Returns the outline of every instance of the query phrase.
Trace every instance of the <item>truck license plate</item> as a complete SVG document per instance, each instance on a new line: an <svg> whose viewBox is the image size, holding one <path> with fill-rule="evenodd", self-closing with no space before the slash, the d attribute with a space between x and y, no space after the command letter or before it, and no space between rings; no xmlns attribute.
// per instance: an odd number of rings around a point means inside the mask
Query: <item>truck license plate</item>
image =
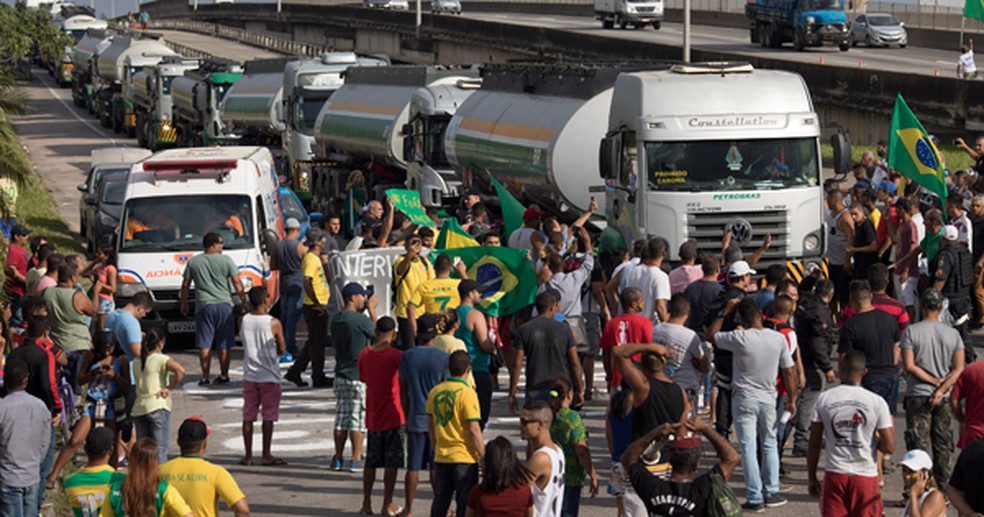
<svg viewBox="0 0 984 517"><path fill-rule="evenodd" d="M182 333L195 333L195 321L183 321L181 322L169 322L167 325L167 329L169 333L179 334Z"/></svg>
<svg viewBox="0 0 984 517"><path fill-rule="evenodd" d="M650 19L643 18L642 20L641 18L641 23L649 23L650 21Z"/></svg>

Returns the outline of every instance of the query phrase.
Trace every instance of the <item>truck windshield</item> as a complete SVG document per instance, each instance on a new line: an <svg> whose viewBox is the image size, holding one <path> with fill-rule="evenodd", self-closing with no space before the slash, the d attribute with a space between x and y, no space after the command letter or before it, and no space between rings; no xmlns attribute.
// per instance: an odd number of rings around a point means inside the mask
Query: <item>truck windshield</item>
<svg viewBox="0 0 984 517"><path fill-rule="evenodd" d="M815 186L819 184L819 162L815 138L793 139L698 141L645 142L648 185L650 191L659 191L765 190Z"/></svg>
<svg viewBox="0 0 984 517"><path fill-rule="evenodd" d="M121 252L195 251L201 249L203 236L210 232L218 233L222 238L226 250L251 248L253 244L253 227L249 197L237 195L189 195L131 199L126 202L122 222Z"/></svg>
<svg viewBox="0 0 984 517"><path fill-rule="evenodd" d="M810 11L833 10L841 10L841 5L840 0L805 0L803 6L804 10Z"/></svg>
<svg viewBox="0 0 984 517"><path fill-rule="evenodd" d="M314 135L315 124L318 116L327 99L324 95L320 95L315 98L307 99L301 96L298 101L298 112L297 128L306 135Z"/></svg>
<svg viewBox="0 0 984 517"><path fill-rule="evenodd" d="M445 134L450 121L450 117L429 117L425 119L425 131L422 137L423 141L423 155L425 162L434 167L450 167L443 143Z"/></svg>

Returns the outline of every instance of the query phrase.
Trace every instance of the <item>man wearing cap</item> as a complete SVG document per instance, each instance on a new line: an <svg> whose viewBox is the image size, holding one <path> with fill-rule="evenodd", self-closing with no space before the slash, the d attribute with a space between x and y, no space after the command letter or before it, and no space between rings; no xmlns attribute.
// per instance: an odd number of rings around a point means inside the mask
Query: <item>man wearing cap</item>
<svg viewBox="0 0 984 517"><path fill-rule="evenodd" d="M185 420L179 428L177 441L182 455L161 466L159 471L161 480L177 490L191 509L196 517L218 517L219 513L218 501L221 498L237 517L247 516L251 513L245 496L232 476L225 468L207 461L203 458L208 444L208 437L211 433L204 421L196 416Z"/></svg>
<svg viewBox="0 0 984 517"><path fill-rule="evenodd" d="M336 417L334 429L335 455L332 460L332 469L338 471L343 470L343 453L346 441L350 439L352 446L352 458L348 466L350 471L359 473L363 471L362 447L366 424L365 406L366 386L359 380L358 357L362 350L369 346L375 335L376 308L380 301L375 294L370 295L361 284L353 282L344 286L342 293L344 307L331 318L331 333L336 363L335 370L334 391L336 398ZM368 316L362 312L368 311Z"/></svg>
<svg viewBox="0 0 984 517"><path fill-rule="evenodd" d="M959 244L959 230L951 225L946 225L941 232L942 242L939 252L929 263L929 270L931 278L931 286L940 292L946 298L948 315L944 315L944 321L950 321L959 332L964 344L971 341L967 329L972 311L970 292L974 280L973 257L966 247ZM975 357L973 347L965 347L965 352L968 363L973 361Z"/></svg>
<svg viewBox="0 0 984 517"><path fill-rule="evenodd" d="M788 395L785 410L791 416L795 416L798 391L797 370L785 338L778 332L763 327L761 312L753 300L732 298L707 331L708 340L718 348L733 353L732 408L742 455L742 464L745 477L747 501L742 508L759 511L764 507L776 507L784 505L788 501L779 493L779 459L776 434L776 371L781 373ZM720 331L725 320L735 314L739 317L741 328L730 331ZM757 451L761 440L761 469Z"/></svg>
<svg viewBox="0 0 984 517"><path fill-rule="evenodd" d="M38 514L47 472L41 472L42 464L54 435L45 429L51 429L53 421L46 405L42 400L26 392L29 380L29 371L27 363L15 358L9 358L4 366L4 378L7 394L0 402L0 514L5 516L12 515L33 516Z"/></svg>
<svg viewBox="0 0 984 517"><path fill-rule="evenodd" d="M272 268L279 270L281 319L283 321L287 352L281 361L290 362L299 351L296 345L296 336L297 324L302 312L302 303L304 296L304 278L302 274L302 260L307 252L307 247L299 241L300 229L300 224L296 218L290 218L284 223L285 237L277 242L272 257Z"/></svg>
<svg viewBox="0 0 984 517"><path fill-rule="evenodd" d="M98 514L100 509L108 494L112 483L123 479L125 474L117 473L115 468L109 465L109 460L115 444L115 436L113 430L107 427L98 427L90 430L84 445L84 449L87 456L87 465L77 472L64 480L63 486L68 504L76 517L86 517Z"/></svg>
<svg viewBox="0 0 984 517"><path fill-rule="evenodd" d="M456 310L460 324L453 335L464 342L471 360L471 368L475 383L475 388L481 408L481 428L487 423L491 408L492 386L490 371L491 357L496 351L496 343L491 337L485 316L476 306L481 297L481 284L473 280L462 280L458 287L460 303Z"/></svg>
<svg viewBox="0 0 984 517"><path fill-rule="evenodd" d="M324 375L325 355L329 319L327 309L331 293L321 256L326 240L324 233L316 229L308 231L305 244L308 250L301 263L304 295L302 310L308 332L308 339L296 360L284 377L298 386L306 386L305 382L300 378L310 363L312 373L312 383L314 387L330 387L332 382Z"/></svg>
<svg viewBox="0 0 984 517"><path fill-rule="evenodd" d="M25 294L28 265L30 255L26 248L30 230L21 225L17 224L10 230L10 238L5 262L6 266L5 271L6 277L3 287L3 291L9 298L11 302L12 319L11 324L15 325L19 324L22 318L20 307L20 298Z"/></svg>
<svg viewBox="0 0 984 517"><path fill-rule="evenodd" d="M634 441L622 454L621 460L635 491L644 503L650 515L706 515L706 506L712 495L711 472L718 474L727 482L741 458L733 446L701 418L692 418L683 423L667 423L653 429L646 435ZM669 479L663 479L650 473L641 457L652 442L672 440L674 436L678 438L669 445L669 462L672 468ZM703 456L700 435L704 436L714 447L718 461L710 470L698 476L698 468ZM687 432L695 433L693 437L687 438L682 437Z"/></svg>
<svg viewBox="0 0 984 517"><path fill-rule="evenodd" d="M377 319L373 344L362 350L358 356L359 380L366 384L366 425L368 432L368 445L364 472L362 514L372 514L371 495L378 467L384 469L384 496L382 510L383 515L399 514L403 510L392 502L398 468L404 467L403 425L406 420L399 394L399 372L403 352L391 346L396 338L396 322L388 316Z"/></svg>
<svg viewBox="0 0 984 517"><path fill-rule="evenodd" d="M865 355L859 351L849 351L840 361L840 384L820 394L812 411L811 428L807 458L808 488L810 495L820 498L821 514L826 517L882 517L883 503L880 493L877 466L872 452L877 449L881 453L891 455L895 448L894 423L885 399L859 385L866 372ZM823 483L816 475L822 446L825 452Z"/></svg>
<svg viewBox="0 0 984 517"><path fill-rule="evenodd" d="M397 347L402 350L407 350L414 345L415 326L408 316L407 307L411 300L414 293L421 284L435 278L434 267L421 255L423 244L421 237L417 235L410 235L405 242L405 253L395 260L393 266L393 273L395 292L394 312L399 326Z"/></svg>
<svg viewBox="0 0 984 517"><path fill-rule="evenodd" d="M431 470L430 480L434 480L433 451L428 433L426 408L428 395L433 388L448 379L448 364L449 354L431 346L437 336L437 316L426 312L417 319L416 347L404 352L401 359L399 369L400 390L402 395L403 405L406 409L407 457L405 484L406 499L405 510L408 515L412 512L420 471Z"/></svg>
<svg viewBox="0 0 984 517"><path fill-rule="evenodd" d="M220 374L215 380L216 384L226 384L230 382L228 375L230 357L229 350L235 343L235 323L232 299L229 292L229 283L231 282L243 308L247 306L246 295L238 276L238 268L233 260L228 256L223 254L223 239L218 233L210 232L203 237L204 253L196 255L189 261L184 271L180 295L180 313L187 317L190 311L188 301L191 284L195 284L195 342L198 349L202 375L199 381L200 386L209 385L211 364L212 348L218 349L219 354Z"/></svg>
<svg viewBox="0 0 984 517"><path fill-rule="evenodd" d="M525 210L523 216L523 226L513 231L507 239L509 248L520 250L527 250L533 252L536 248L541 247L546 244L546 237L540 229L542 217L547 214L538 207L533 205Z"/></svg>
<svg viewBox="0 0 984 517"><path fill-rule="evenodd" d="M731 264L728 273L729 286L720 293L707 310L703 325L706 332L704 337L706 342L715 343L708 329L716 319L724 317L720 330L725 331L731 331L737 329L738 323L734 316L725 317L724 309L732 299L744 300L746 296L745 289L751 284L751 276L757 273L747 262L740 260ZM732 352L713 346L713 362L715 369L715 383L718 389L718 394L715 410L716 417L715 428L717 432L725 437L729 436L733 418L732 405L732 389L733 359Z"/></svg>
<svg viewBox="0 0 984 517"><path fill-rule="evenodd" d="M921 299L922 321L908 327L902 335L900 347L904 368L908 376L907 390L904 396L906 423L905 441L908 449L932 450L935 463L933 474L938 486L943 486L950 476L950 456L953 450L952 425L952 413L948 395L964 368L964 344L958 332L947 324L940 321L940 314L943 308L944 298L936 289L930 288L924 292Z"/></svg>

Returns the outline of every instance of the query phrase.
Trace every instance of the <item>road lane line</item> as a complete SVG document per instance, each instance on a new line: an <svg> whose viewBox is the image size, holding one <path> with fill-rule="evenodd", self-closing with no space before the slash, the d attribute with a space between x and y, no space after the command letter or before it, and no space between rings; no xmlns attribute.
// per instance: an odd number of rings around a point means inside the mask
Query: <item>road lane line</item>
<svg viewBox="0 0 984 517"><path fill-rule="evenodd" d="M76 119L88 127L99 136L102 137L108 138L113 147L120 147L114 138L104 133L101 129L95 126L88 120L81 118L75 109L74 105L69 105L51 87L38 77L36 73L32 70L31 74L45 87L52 97L56 100Z"/></svg>

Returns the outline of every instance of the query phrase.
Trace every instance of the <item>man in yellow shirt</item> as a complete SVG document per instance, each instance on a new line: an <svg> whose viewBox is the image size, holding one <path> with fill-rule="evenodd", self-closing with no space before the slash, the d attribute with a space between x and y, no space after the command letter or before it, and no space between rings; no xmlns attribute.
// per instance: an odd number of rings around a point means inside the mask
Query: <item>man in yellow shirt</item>
<svg viewBox="0 0 984 517"><path fill-rule="evenodd" d="M406 308L407 318L415 336L417 332L416 320L423 314L437 314L446 309L456 309L460 303L460 298L458 292L458 285L462 279L467 279L467 270L463 262L460 262L454 267L458 272L461 279L452 279L450 275L452 268L452 261L448 255L441 253L434 262L435 278L421 282L411 296Z"/></svg>
<svg viewBox="0 0 984 517"><path fill-rule="evenodd" d="M207 438L210 433L204 421L197 417L191 417L184 421L178 431L178 444L181 450L181 456L170 461L160 467L160 478L178 491L190 507L196 517L215 517L219 516L218 501L220 497L230 508L236 517L249 517L250 511L245 496L229 472L224 468L203 459L207 444Z"/></svg>
<svg viewBox="0 0 984 517"><path fill-rule="evenodd" d="M330 296L330 290L321 256L328 238L321 230L313 229L307 233L305 245L310 249L302 259L301 268L303 279L304 298L302 312L308 332L308 339L295 361L284 377L299 387L307 385L300 377L310 363L312 374L312 386L317 387L329 387L333 384L325 375L324 370L329 318L327 307Z"/></svg>
<svg viewBox="0 0 984 517"><path fill-rule="evenodd" d="M452 499L456 501L459 517L464 515L469 492L478 482L478 464L484 455L484 443L480 426L481 415L477 393L462 379L471 371L471 359L466 351L456 351L449 357L448 366L451 378L435 386L428 395L426 410L428 417L428 432L434 454L434 498L431 511L432 515L446 515Z"/></svg>
<svg viewBox="0 0 984 517"><path fill-rule="evenodd" d="M88 458L87 466L63 481L66 497L75 517L98 515L108 495L112 483L125 478L125 474L118 474L114 468L108 464L114 443L114 433L109 427L99 427L91 430L86 438L84 449Z"/></svg>
<svg viewBox="0 0 984 517"><path fill-rule="evenodd" d="M435 278L434 267L420 254L423 248L422 239L419 235L411 235L405 242L406 253L397 258L393 265L393 283L395 287L395 301L394 312L398 322L398 332L396 348L404 351L413 347L415 338L415 324L408 317L407 307L418 286L424 282Z"/></svg>

